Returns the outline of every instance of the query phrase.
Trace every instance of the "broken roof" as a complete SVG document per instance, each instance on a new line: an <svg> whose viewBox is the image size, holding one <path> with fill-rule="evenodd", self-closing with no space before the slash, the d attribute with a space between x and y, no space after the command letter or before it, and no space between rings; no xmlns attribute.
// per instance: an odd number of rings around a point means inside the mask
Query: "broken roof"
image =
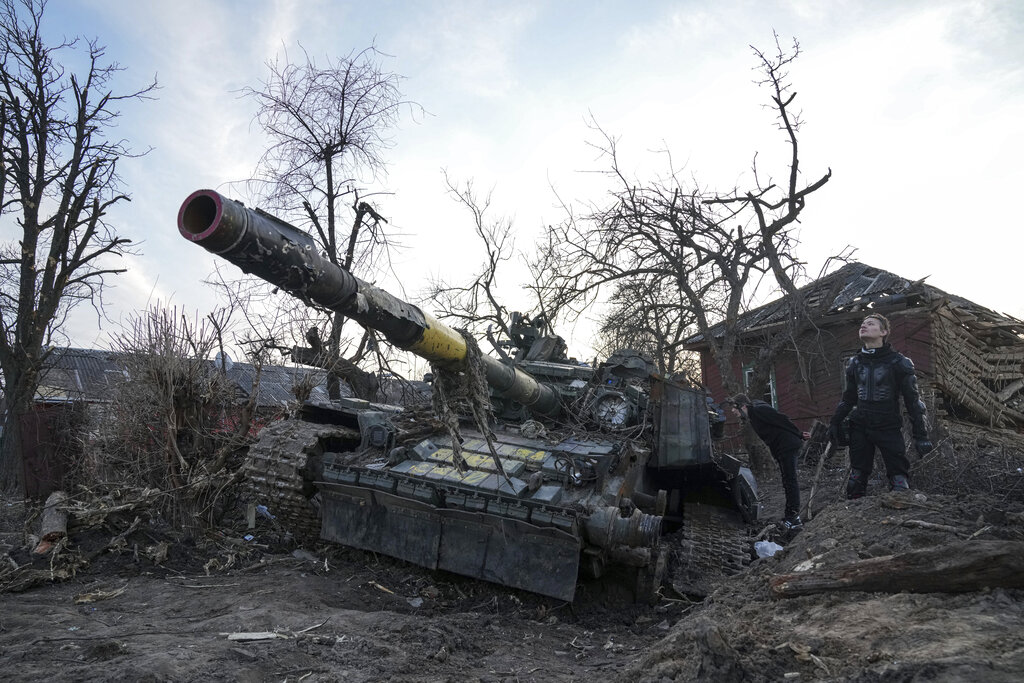
<svg viewBox="0 0 1024 683"><path fill-rule="evenodd" d="M911 281L890 272L854 261L800 289L809 309L819 311L817 322L828 323L829 317L847 313L922 307L946 303L961 324L977 336L994 345L1020 344L1024 336L1024 322L981 306L961 297L949 294L924 282L925 278ZM785 296L740 315L738 326L742 336L784 324L789 313ZM686 340L687 345L700 346L704 341L704 334L697 334ZM713 335L720 336L725 324L720 323L710 329Z"/></svg>

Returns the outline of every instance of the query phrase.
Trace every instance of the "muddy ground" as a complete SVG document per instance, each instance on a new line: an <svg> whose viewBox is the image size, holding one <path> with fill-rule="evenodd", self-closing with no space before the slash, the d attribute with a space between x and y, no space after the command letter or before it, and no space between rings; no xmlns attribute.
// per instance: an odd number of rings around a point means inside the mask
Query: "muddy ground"
<svg viewBox="0 0 1024 683"><path fill-rule="evenodd" d="M843 470L826 471L813 508L819 512L796 537L780 538L762 524L750 529L751 545L758 536L776 538L786 549L714 585L704 600L664 586L656 605L633 605L599 584L582 584L573 605L417 567L364 552L324 546L302 549L285 547L266 527L245 541L246 528L227 526L200 542L187 542L156 524L143 523L113 544L117 521L73 535L57 555L33 556L23 506L3 502L0 558L4 563L0 600L0 677L20 681L548 681L1021 681L1024 670L1024 589L989 588L965 593L830 592L793 598L773 597L768 581L810 559L825 567L928 547L957 548L973 540L1024 541L1024 486L1020 495L910 493L894 496L874 488L870 497L847 503L837 493ZM45 570L71 557L82 562L73 577L12 592L19 569ZM778 482L764 484L768 517L779 514ZM805 496L814 472L810 466L801 473Z"/></svg>

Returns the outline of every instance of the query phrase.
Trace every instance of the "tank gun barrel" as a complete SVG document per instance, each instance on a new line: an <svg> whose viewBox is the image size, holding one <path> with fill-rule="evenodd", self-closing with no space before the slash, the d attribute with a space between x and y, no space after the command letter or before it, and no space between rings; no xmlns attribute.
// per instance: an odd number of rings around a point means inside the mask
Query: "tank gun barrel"
<svg viewBox="0 0 1024 683"><path fill-rule="evenodd" d="M381 332L391 344L427 360L457 369L465 366L467 354L466 342L460 334L418 307L358 278L320 253L310 235L263 211L251 209L212 190L202 188L185 198L178 214L178 228L182 236L237 266L244 272L253 274L282 289L309 305L315 304L349 317L367 328ZM487 355L482 355L488 383L505 396L541 414L555 414L559 408L558 393L519 369L506 365Z"/></svg>

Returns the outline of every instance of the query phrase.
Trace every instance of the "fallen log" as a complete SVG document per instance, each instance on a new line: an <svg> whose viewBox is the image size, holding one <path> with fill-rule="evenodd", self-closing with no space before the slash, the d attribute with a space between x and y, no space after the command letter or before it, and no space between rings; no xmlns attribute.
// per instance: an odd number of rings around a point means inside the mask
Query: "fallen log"
<svg viewBox="0 0 1024 683"><path fill-rule="evenodd" d="M768 582L775 597L792 597L832 591L899 592L969 592L989 588L1024 588L1024 542L1008 541L974 540L853 562L835 567L775 576Z"/></svg>
<svg viewBox="0 0 1024 683"><path fill-rule="evenodd" d="M49 495L44 505L41 526L40 541L34 552L38 554L44 554L58 541L67 536L67 524L68 518L67 505L68 495L62 491L55 491Z"/></svg>

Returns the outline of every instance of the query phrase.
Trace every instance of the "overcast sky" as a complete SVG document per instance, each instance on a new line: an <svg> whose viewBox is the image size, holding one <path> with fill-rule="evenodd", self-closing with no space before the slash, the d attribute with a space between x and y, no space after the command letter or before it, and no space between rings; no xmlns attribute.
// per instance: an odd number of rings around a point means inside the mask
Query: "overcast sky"
<svg viewBox="0 0 1024 683"><path fill-rule="evenodd" d="M142 257L128 259L129 271L107 295L114 319L157 300L204 313L214 302L201 282L213 269L213 256L179 238L175 223L179 203L193 190L211 186L231 194L226 183L250 176L265 142L251 122L254 106L236 92L265 78L267 59L304 48L321 62L373 44L388 56L383 67L404 76L403 94L429 112L416 120L406 117L396 134L379 209L404 234L396 265L409 275L405 293L416 295L430 273L457 280L480 263L467 213L447 198L440 171L494 190L494 217L513 217L520 248L528 248L541 226L561 219L553 188L568 201L600 200L601 188L589 117L617 136L625 164L643 177L665 168L657 149L670 149L674 162L712 188L746 184L755 151L761 169L784 175L785 142L763 105L767 95L754 84L752 44L770 50L775 30L786 44L798 38L803 54L790 72L803 118L801 166L809 182L832 168L833 179L810 200L802 218L800 254L815 274L827 256L851 244L859 260L939 287L1005 313L1024 318L1018 280L1024 247L1019 203L1024 137L1024 2L877 1L561 2L400 2L51 0L46 16L51 33L95 37L126 70L118 79L121 90L143 87L155 74L161 87L155 101L126 105L117 133L149 155L124 162L121 173L133 201L113 215L123 234L141 243ZM71 333L74 346L105 344L95 315L77 315ZM514 306L519 284L511 271L503 281Z"/></svg>

